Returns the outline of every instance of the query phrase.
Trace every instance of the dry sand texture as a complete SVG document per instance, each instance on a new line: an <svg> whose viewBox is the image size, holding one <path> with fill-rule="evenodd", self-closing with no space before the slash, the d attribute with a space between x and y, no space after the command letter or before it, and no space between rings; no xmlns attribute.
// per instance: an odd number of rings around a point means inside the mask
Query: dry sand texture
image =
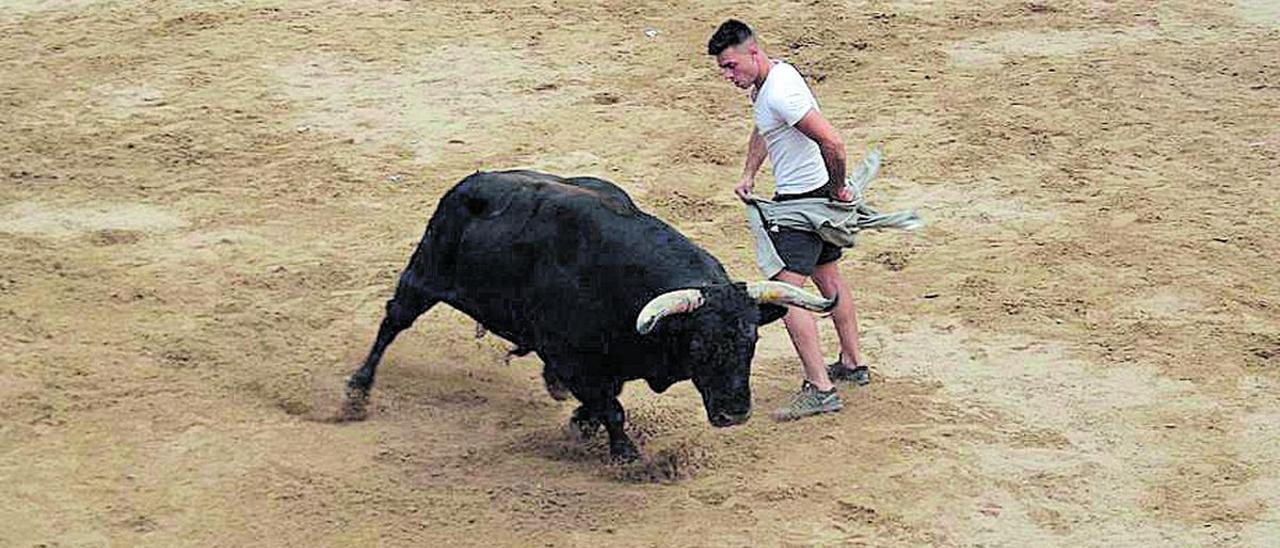
<svg viewBox="0 0 1280 548"><path fill-rule="evenodd" d="M1280 180L1280 12L1275 1L898 1L722 3L537 1L497 4L420 1L141 2L9 0L0 5L0 527L2 546L687 545L1274 545L1280 537ZM470 320L443 306L423 317L389 351L366 423L331 425L342 379L364 355L393 283L442 191L472 170L523 167L607 177L719 256L742 279L756 276L739 208L732 196L749 122L747 98L719 78L702 48L713 27L731 14L758 26L769 51L800 66L855 155L874 140L885 144L887 162L872 199L887 207L917 205L932 223L918 233L871 235L842 264L856 292L877 383L847 393L844 413L781 426L761 418L729 431L709 428L688 382L659 397L637 384L623 395L645 460L629 466L607 466L602 442L576 443L562 428L573 405L546 398L532 357L501 366L505 344L492 337L474 342ZM759 410L781 404L798 383L798 368L781 325L765 327L753 381Z"/></svg>

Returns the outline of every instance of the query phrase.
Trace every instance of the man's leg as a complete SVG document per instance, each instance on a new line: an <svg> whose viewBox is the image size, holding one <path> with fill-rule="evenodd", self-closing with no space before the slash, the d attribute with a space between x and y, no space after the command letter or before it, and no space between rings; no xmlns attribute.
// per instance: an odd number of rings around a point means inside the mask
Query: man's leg
<svg viewBox="0 0 1280 548"><path fill-rule="evenodd" d="M828 376L819 342L816 322L813 313L798 307L790 307L783 320L792 342L802 362L805 378L820 391L829 391L834 386ZM776 280L800 287L805 287L806 277L797 273L785 270L775 276Z"/></svg>
<svg viewBox="0 0 1280 548"><path fill-rule="evenodd" d="M802 363L805 380L800 389L789 404L774 411L772 415L776 420L792 420L816 414L838 411L842 408L842 404L828 375L819 343L816 322L812 312L792 306L783 319L789 335ZM813 233L785 230L770 234L776 250L788 267L773 279L799 287L803 287L819 258L823 244L819 237Z"/></svg>
<svg viewBox="0 0 1280 548"><path fill-rule="evenodd" d="M831 317L837 331L841 349L840 362L850 368L864 364L861 353L857 317L851 292L840 276L837 264L835 261L818 265L814 272L813 279L822 295L829 299L838 295L839 299Z"/></svg>

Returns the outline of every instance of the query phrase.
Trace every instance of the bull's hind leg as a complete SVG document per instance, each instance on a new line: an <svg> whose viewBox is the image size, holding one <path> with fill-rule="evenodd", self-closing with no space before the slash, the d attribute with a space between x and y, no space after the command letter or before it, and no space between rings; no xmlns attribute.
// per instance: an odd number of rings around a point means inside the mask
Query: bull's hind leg
<svg viewBox="0 0 1280 548"><path fill-rule="evenodd" d="M567 399L570 393L555 364L544 360L544 365L542 373L545 387L549 395L556 401L563 401Z"/></svg>
<svg viewBox="0 0 1280 548"><path fill-rule="evenodd" d="M374 380L378 366L387 347L400 332L410 327L417 318L440 301L422 286L422 282L409 270L405 270L401 275L393 298L386 303L386 312L381 322L377 336L363 366L350 376L347 381L347 400L343 410L343 420L362 420L366 417L369 392Z"/></svg>
<svg viewBox="0 0 1280 548"><path fill-rule="evenodd" d="M600 419L589 409L585 405L581 405L574 410L570 420L570 425L578 437L582 440L587 440L593 438L602 425Z"/></svg>

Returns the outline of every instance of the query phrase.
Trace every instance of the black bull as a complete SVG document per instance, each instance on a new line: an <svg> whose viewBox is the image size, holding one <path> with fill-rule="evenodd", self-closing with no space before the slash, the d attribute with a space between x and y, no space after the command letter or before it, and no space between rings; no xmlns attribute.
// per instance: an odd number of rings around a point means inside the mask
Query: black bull
<svg viewBox="0 0 1280 548"><path fill-rule="evenodd" d="M398 334L434 305L442 301L479 322L483 327L516 344L518 353L536 352L544 364L544 375L549 387L566 387L581 403L570 422L586 435L594 434L602 423L608 432L611 456L620 460L634 459L639 453L624 431L625 412L617 398L625 381L641 378L660 393L676 382L691 379L701 395L710 423L717 427L743 423L751 413L749 374L759 326L782 317L785 304L826 311L835 303L778 282L734 283L714 257L661 220L640 211L623 190L604 180L587 177L568 178L528 171L475 173L460 182L443 196L399 281L365 364L348 379L348 411L354 419L363 417L369 391L384 350Z"/></svg>

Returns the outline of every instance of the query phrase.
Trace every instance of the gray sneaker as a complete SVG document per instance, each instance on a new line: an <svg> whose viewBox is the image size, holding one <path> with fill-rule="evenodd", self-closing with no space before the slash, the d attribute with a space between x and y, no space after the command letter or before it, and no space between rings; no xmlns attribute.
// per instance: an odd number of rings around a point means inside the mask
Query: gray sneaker
<svg viewBox="0 0 1280 548"><path fill-rule="evenodd" d="M834 387L830 391L822 392L806 380L799 391L788 405L773 412L772 417L778 421L789 421L812 415L842 410L842 403Z"/></svg>
<svg viewBox="0 0 1280 548"><path fill-rule="evenodd" d="M827 372L830 379L834 382L850 382L858 386L864 386L870 383L870 377L869 368L865 365L861 365L850 368L845 366L841 361L837 361L827 366Z"/></svg>

